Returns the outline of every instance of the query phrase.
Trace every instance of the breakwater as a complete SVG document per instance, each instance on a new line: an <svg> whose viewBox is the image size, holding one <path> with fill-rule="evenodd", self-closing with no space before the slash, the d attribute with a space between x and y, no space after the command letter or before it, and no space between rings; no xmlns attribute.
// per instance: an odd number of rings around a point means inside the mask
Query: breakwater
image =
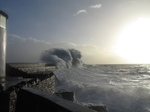
<svg viewBox="0 0 150 112"><path fill-rule="evenodd" d="M57 86L58 82L58 81L53 72L55 70L55 66L48 64L41 63L37 64L16 64L12 63L14 64L7 64L6 71L6 73L7 77L0 80L0 112L17 112L22 111L26 108L33 112L42 112L43 109L47 109L45 110L50 111L55 110L51 107L55 107L56 111L69 112L94 112L96 111L81 106L70 101L64 99L55 95L55 86ZM32 103L29 101L34 101L34 100L37 101ZM43 105L43 104L45 104L47 105Z"/></svg>

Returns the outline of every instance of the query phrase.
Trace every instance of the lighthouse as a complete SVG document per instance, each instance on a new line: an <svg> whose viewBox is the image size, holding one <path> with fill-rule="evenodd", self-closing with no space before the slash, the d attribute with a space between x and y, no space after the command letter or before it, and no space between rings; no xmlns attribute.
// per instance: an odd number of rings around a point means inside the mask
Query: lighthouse
<svg viewBox="0 0 150 112"><path fill-rule="evenodd" d="M6 20L8 19L8 15L4 12L0 10L0 78L6 77L6 72L5 74L6 70L6 33L7 35L6 30Z"/></svg>

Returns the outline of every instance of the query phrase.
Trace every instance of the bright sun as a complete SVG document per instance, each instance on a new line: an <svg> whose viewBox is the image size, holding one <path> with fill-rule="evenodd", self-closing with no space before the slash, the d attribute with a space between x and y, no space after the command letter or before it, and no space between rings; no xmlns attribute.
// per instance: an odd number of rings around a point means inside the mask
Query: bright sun
<svg viewBox="0 0 150 112"><path fill-rule="evenodd" d="M117 40L117 44L116 49L117 53L122 56L128 60L133 63L150 63L150 19L148 18L141 18L126 27L119 36Z"/></svg>

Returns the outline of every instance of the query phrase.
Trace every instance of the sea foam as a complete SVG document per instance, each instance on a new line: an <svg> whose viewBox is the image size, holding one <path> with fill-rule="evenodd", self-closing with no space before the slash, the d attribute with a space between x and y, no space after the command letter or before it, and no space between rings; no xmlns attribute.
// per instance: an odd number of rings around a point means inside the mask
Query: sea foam
<svg viewBox="0 0 150 112"><path fill-rule="evenodd" d="M58 69L54 72L60 83L60 85L55 89L58 90L65 89L66 91L74 91L77 102L78 103L82 105L91 104L106 104L110 112L150 112L150 81L149 83L150 75L150 65L86 65L82 63L81 58L82 56L80 52L76 50L53 49L43 53L42 58L43 61L52 61L56 64L57 68Z"/></svg>

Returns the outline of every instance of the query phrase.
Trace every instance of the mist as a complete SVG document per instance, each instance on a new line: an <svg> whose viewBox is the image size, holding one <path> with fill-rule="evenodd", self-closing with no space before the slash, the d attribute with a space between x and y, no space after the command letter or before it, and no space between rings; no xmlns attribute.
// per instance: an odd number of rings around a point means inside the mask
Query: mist
<svg viewBox="0 0 150 112"><path fill-rule="evenodd" d="M126 61L124 60L115 53L112 48L105 48L97 46L91 44L87 44L79 45L74 43L68 42L61 42L53 43L47 42L40 40L38 40L32 37L23 37L16 35L12 34L8 34L7 37L7 46L6 61L9 63L13 62L14 63L32 63L43 62L41 59L41 54L42 56L45 51L49 51L51 49L62 49L67 50L66 53L68 54L69 60L72 60L71 64L75 65L75 63L80 63L81 60L80 60L82 56L82 61L86 64L107 64L126 63ZM67 59L62 59L62 57L52 56L51 57L51 62L53 57L54 58L60 58L59 61L65 61ZM43 61L47 62L46 60ZM55 52L56 54L56 51ZM63 60L60 60L61 59Z"/></svg>

